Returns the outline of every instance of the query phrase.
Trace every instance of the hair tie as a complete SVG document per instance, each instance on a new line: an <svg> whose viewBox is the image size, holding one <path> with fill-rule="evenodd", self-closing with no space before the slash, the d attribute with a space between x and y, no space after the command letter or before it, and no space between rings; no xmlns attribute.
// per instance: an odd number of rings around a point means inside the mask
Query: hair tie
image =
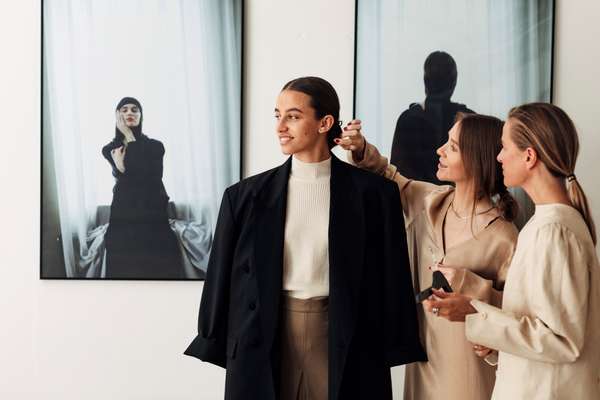
<svg viewBox="0 0 600 400"><path fill-rule="evenodd" d="M571 182L576 180L576 178L575 174L571 174L566 177L566 178L568 182Z"/></svg>

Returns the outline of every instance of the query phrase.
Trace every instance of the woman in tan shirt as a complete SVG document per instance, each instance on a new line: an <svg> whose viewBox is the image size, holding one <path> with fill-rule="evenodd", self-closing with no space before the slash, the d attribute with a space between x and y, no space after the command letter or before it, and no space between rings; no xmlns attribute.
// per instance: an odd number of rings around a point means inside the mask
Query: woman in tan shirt
<svg viewBox="0 0 600 400"><path fill-rule="evenodd" d="M600 399L600 269L595 247L597 238L586 197L574 174L579 144L574 124L563 110L551 104L533 102L511 110L502 137L503 148L498 157L503 167L505 185L522 187L536 204L535 214L520 233L517 247L507 278L502 308L474 300L470 302L469 296L437 293L445 299L431 303L438 308L450 307L456 310L454 319L466 318L466 334L470 341L499 350L497 382L493 392L493 399L560 400L564 399L591 400Z"/></svg>
<svg viewBox="0 0 600 400"><path fill-rule="evenodd" d="M409 179L398 173L395 166L382 157L374 146L366 142L360 132L360 121L352 121L336 143L351 151L353 161L360 167L380 174L396 182L400 188L413 274L414 290L418 292L431 286L433 270L438 269L444 273L454 291L467 294L484 302L500 306L505 276L516 244L517 230L511 222L516 213L516 204L503 184L500 166L494 158L499 150L503 122L496 118L472 113L459 116L449 134L447 143L437 150L439 156L438 179L454 183L456 187L435 185ZM446 400L489 400L495 380L495 369L473 353L471 344L467 341L462 324L452 323L418 307L422 340L427 352L429 361L407 365L405 381L405 399L413 400L432 399L441 396Z"/></svg>

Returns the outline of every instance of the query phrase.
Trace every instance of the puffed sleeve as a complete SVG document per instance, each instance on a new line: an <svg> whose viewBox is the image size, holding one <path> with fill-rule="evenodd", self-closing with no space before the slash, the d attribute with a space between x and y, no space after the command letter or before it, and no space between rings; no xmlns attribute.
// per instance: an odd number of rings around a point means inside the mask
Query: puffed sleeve
<svg viewBox="0 0 600 400"><path fill-rule="evenodd" d="M189 355L225 368L226 362L227 323L229 304L229 289L233 257L236 240L235 225L230 198L227 189L223 197L219 214L202 294L198 322L198 333L196 337L183 354Z"/></svg>
<svg viewBox="0 0 600 400"><path fill-rule="evenodd" d="M549 224L538 229L532 242L528 245L527 265L511 266L511 268L528 268L528 290L522 295L527 297L531 305L532 314L526 315L516 315L476 300L471 302L478 312L466 317L466 334L469 341L521 357L537 361L556 363L574 362L579 356L584 343L584 338L588 310L589 282L589 267L583 250L573 233L559 224Z"/></svg>
<svg viewBox="0 0 600 400"><path fill-rule="evenodd" d="M358 164L353 158L352 152L348 152L348 160L359 168L367 170L382 176L395 182L400 190L400 197L401 203L406 219L406 224L409 225L414 217L423 209L425 197L434 191L438 190L442 187L427 182L412 180L405 177L398 172L396 166L389 163L387 158L381 155L377 148L373 145L365 141L365 148L363 158Z"/></svg>

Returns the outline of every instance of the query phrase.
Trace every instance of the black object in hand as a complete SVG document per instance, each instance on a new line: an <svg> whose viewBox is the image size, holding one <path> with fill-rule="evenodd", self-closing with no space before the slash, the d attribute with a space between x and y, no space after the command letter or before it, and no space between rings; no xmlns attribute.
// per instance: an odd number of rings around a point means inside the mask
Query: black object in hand
<svg viewBox="0 0 600 400"><path fill-rule="evenodd" d="M433 279L432 286L422 291L416 295L416 302L420 303L430 297L433 293L433 289L442 289L446 292L452 292L452 289L442 272L438 271L433 271Z"/></svg>

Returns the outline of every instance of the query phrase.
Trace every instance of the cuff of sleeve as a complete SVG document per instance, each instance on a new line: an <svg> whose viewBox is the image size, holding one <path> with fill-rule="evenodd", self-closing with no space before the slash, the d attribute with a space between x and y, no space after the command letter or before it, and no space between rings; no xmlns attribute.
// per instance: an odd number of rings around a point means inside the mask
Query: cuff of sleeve
<svg viewBox="0 0 600 400"><path fill-rule="evenodd" d="M366 167L366 163L365 161L367 157L369 144L365 137L364 142L364 146L362 154L362 158L361 161L357 162L354 158L353 156L353 152L349 150L347 152L347 158L350 164L351 164L358 167L364 168Z"/></svg>
<svg viewBox="0 0 600 400"><path fill-rule="evenodd" d="M457 292L467 295L473 299L477 299L486 303L492 303L491 294L493 287L493 282L484 278L469 270L465 269L457 269L455 277L450 283L453 289Z"/></svg>
<svg viewBox="0 0 600 400"><path fill-rule="evenodd" d="M211 363L224 368L226 367L226 359L224 346L220 345L216 339L209 339L198 335L192 342L185 351L184 354L190 356L197 358L203 361Z"/></svg>
<svg viewBox="0 0 600 400"><path fill-rule="evenodd" d="M428 361L427 356L420 343L412 348L408 348L404 347L400 348L395 348L391 349L386 352L386 359L389 367L397 366L406 364L414 362L424 362Z"/></svg>
<svg viewBox="0 0 600 400"><path fill-rule="evenodd" d="M478 312L474 314L467 315L465 321L465 332L468 340L473 343L485 345L486 334L488 330L487 328L490 308L491 306L479 300L472 300L471 304Z"/></svg>
<svg viewBox="0 0 600 400"><path fill-rule="evenodd" d="M498 353L497 351L493 351L491 352L485 358L484 356L484 361L491 366L497 366L498 364Z"/></svg>

